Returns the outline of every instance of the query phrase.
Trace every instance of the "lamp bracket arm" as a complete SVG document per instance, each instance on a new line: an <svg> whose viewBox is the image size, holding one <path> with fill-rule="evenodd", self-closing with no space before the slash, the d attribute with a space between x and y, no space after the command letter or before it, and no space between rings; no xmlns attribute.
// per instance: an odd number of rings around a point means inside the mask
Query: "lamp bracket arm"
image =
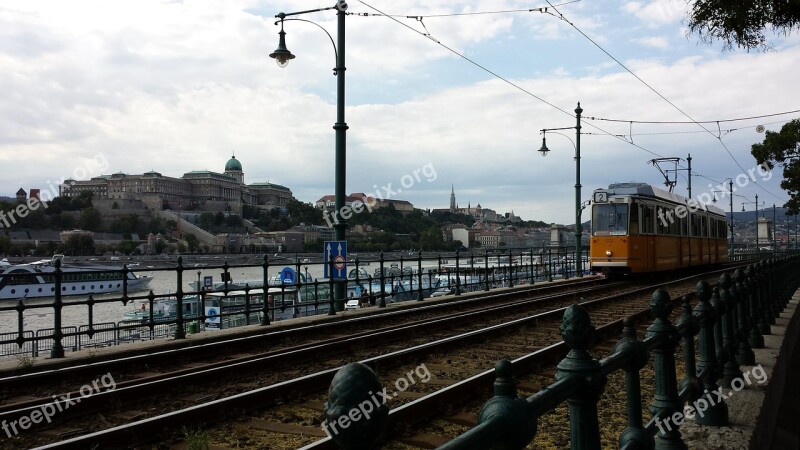
<svg viewBox="0 0 800 450"><path fill-rule="evenodd" d="M339 64L338 63L338 51L334 40L331 34L323 27L317 23L309 20L297 18L285 19L281 18L280 20L275 22L276 25L285 21L297 21L306 22L314 25L324 31L329 38L333 47L334 52L335 56L335 66ZM334 70L334 75L336 75L339 68L335 67ZM325 8L322 10L333 9L333 7L329 8ZM301 14L299 13L291 13L294 14Z"/></svg>

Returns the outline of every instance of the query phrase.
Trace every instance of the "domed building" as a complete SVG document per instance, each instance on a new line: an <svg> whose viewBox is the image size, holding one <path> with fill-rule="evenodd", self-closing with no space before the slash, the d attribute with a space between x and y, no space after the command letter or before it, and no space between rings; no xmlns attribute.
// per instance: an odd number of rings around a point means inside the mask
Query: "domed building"
<svg viewBox="0 0 800 450"><path fill-rule="evenodd" d="M289 200L293 199L292 191L287 187L267 182L245 185L242 164L233 154L225 164L223 174L206 170L198 170L185 173L181 178L167 177L153 170L140 175L129 175L121 172L111 175L104 175L87 180L66 180L60 187L60 195L68 197L77 197L84 190L93 191L95 199L112 201L125 209L151 209L156 210L167 209L203 211L224 211L241 214L243 205L247 204L264 209L269 209L285 207Z"/></svg>
<svg viewBox="0 0 800 450"><path fill-rule="evenodd" d="M236 179L240 184L244 184L242 166L240 162L236 159L235 155L232 155L230 160L225 164L224 174L228 175Z"/></svg>

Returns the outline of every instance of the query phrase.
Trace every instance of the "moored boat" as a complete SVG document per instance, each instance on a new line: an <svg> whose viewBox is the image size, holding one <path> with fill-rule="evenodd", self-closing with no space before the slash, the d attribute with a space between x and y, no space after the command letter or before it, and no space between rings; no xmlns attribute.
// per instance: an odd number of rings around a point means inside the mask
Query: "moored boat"
<svg viewBox="0 0 800 450"><path fill-rule="evenodd" d="M74 266L63 264L61 268L61 294L65 296L74 295L100 294L122 292L126 287L129 292L140 291L146 289L151 281L151 277L139 276L129 270L123 279L122 267L98 265L88 265ZM0 300L14 300L27 298L48 297L54 296L56 291L56 272L55 261L61 259L62 255L56 255L50 260L44 260L26 264L6 265L0 266Z"/></svg>

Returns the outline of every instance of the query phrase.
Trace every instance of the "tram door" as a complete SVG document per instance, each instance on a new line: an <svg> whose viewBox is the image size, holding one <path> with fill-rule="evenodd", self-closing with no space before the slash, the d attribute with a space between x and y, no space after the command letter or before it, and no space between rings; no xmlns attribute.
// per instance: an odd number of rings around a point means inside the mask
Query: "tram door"
<svg viewBox="0 0 800 450"><path fill-rule="evenodd" d="M643 248L643 252L642 271L650 271L654 269L655 253L655 214L653 206L641 205L641 211L642 215L641 228Z"/></svg>

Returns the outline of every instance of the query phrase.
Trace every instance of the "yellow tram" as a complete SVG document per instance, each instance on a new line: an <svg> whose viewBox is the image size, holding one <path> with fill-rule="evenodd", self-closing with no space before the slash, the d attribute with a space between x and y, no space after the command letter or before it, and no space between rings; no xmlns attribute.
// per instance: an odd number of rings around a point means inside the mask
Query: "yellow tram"
<svg viewBox="0 0 800 450"><path fill-rule="evenodd" d="M590 252L590 265L593 271L608 274L644 273L671 270L692 266L713 265L728 261L728 222L723 210L643 183L621 183L610 185L608 189L598 189L593 192Z"/></svg>

